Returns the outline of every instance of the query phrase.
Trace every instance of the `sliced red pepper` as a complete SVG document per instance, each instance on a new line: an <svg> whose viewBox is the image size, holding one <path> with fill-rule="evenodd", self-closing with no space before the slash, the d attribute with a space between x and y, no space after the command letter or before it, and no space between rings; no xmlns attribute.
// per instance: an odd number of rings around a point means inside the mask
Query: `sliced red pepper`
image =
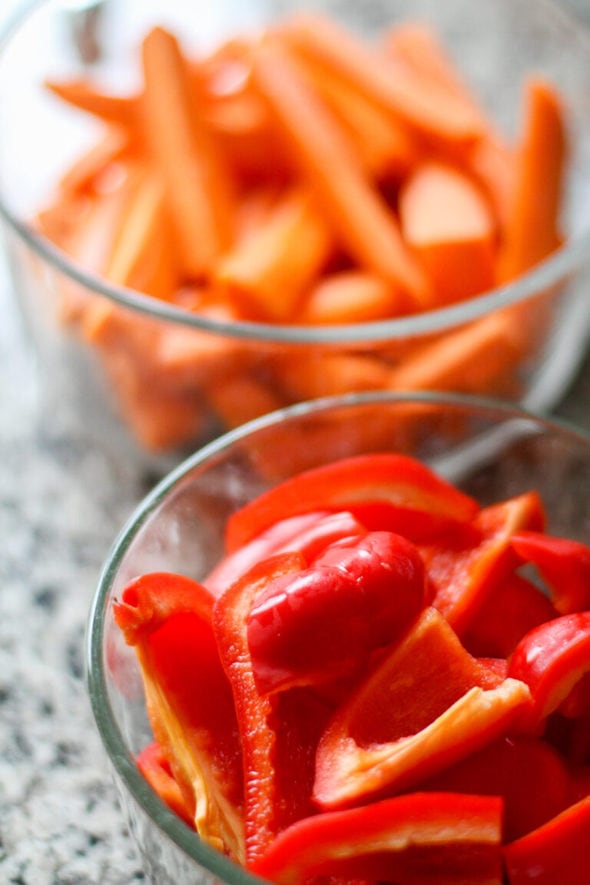
<svg viewBox="0 0 590 885"><path fill-rule="evenodd" d="M509 657L521 639L533 628L559 616L551 601L539 588L524 578L515 573L507 576L505 580L498 582L484 600L469 626L462 636L462 642L471 653L479 657L486 656Z"/></svg>
<svg viewBox="0 0 590 885"><path fill-rule="evenodd" d="M286 517L320 509L342 510L354 505L384 502L398 509L402 520L405 511L422 511L430 515L461 521L468 521L478 512L479 506L476 501L441 478L419 461L408 456L388 453L356 456L306 471L277 485L250 502L230 516L226 529L226 549L230 552L239 548L273 524Z"/></svg>
<svg viewBox="0 0 590 885"><path fill-rule="evenodd" d="M549 536L541 532L521 531L514 535L511 540L512 547L522 560L534 564L547 584L556 609L562 615L590 609L590 547L577 541Z"/></svg>
<svg viewBox="0 0 590 885"><path fill-rule="evenodd" d="M243 860L242 789L243 783L239 735L231 690L219 657L211 623L212 600L208 591L196 582L182 576L154 572L130 583L114 607L115 618L125 633L128 642L135 646L143 677L148 712L154 735L161 746L193 816L194 827L202 837L222 851L230 853L236 860Z"/></svg>
<svg viewBox="0 0 590 885"><path fill-rule="evenodd" d="M590 796L572 805L551 820L527 835L505 846L503 850L505 865L510 885L524 885L529 882L538 885L581 885L590 881L590 852L588 848L588 835L590 831Z"/></svg>
<svg viewBox="0 0 590 885"><path fill-rule="evenodd" d="M532 630L525 636L514 651L509 664L509 675L524 682L529 686L533 701L531 712L531 725L538 724L561 705L584 674L590 672L590 611L562 616Z"/></svg>
<svg viewBox="0 0 590 885"><path fill-rule="evenodd" d="M421 791L445 791L483 795L498 795L502 797L504 806L503 823L503 841L511 841L533 830L562 811L569 804L571 792L571 781L569 772L561 755L543 740L514 736L500 738L418 785Z"/></svg>
<svg viewBox="0 0 590 885"><path fill-rule="evenodd" d="M252 569L215 601L213 623L223 663L233 691L243 750L246 859L252 861L261 855L278 833L296 820L312 813L311 792L315 747L328 712L323 710L321 704L303 691L296 690L273 697L262 696L257 689L247 642L246 623L253 601L269 581L300 571L306 564L300 553L285 553L270 558Z"/></svg>
<svg viewBox="0 0 590 885"><path fill-rule="evenodd" d="M143 748L136 758L137 766L154 791L158 794L161 800L190 827L194 827L193 813L172 773L171 767L159 743L155 741Z"/></svg>
<svg viewBox="0 0 590 885"><path fill-rule="evenodd" d="M322 683L358 669L373 650L398 639L424 607L426 590L423 565L416 547L400 536L389 532L372 532L362 537L342 539L328 546L307 569L275 579L257 596L248 616L247 629L248 643L257 687L264 694L295 686Z"/></svg>
<svg viewBox="0 0 590 885"><path fill-rule="evenodd" d="M328 813L300 821L281 834L251 867L254 873L280 885L302 885L318 876L350 882L360 878L403 885L477 885L502 885L501 842L502 801L497 797L421 792L408 794L358 808Z"/></svg>
<svg viewBox="0 0 590 885"><path fill-rule="evenodd" d="M515 679L500 680L495 671L467 653L449 625L435 609L428 608L401 642L397 644L336 713L321 738L317 751L314 796L321 809L332 809L406 789L506 733L530 703L529 687Z"/></svg>
<svg viewBox="0 0 590 885"><path fill-rule="evenodd" d="M365 535L368 530L350 513L345 511L335 512L320 510L298 515L281 520L264 531L243 546L224 557L204 581L205 586L217 597L221 593L257 563L279 553L299 551L308 562L319 554L327 545L341 538Z"/></svg>
<svg viewBox="0 0 590 885"><path fill-rule="evenodd" d="M483 509L473 518L472 525L480 534L479 544L465 543L463 536L447 537L444 543L420 548L429 575L436 589L433 605L442 613L460 636L464 633L493 589L506 579L516 565L517 558L510 545L511 535L524 528L543 528L545 518L542 504L537 492L529 492Z"/></svg>

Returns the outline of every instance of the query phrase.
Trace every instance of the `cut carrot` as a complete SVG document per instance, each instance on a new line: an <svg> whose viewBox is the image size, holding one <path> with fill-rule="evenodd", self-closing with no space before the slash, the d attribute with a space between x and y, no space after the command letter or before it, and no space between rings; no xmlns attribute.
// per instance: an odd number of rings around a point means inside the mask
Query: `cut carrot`
<svg viewBox="0 0 590 885"><path fill-rule="evenodd" d="M338 73L378 104L413 127L415 131L446 143L464 143L473 141L481 136L484 125L479 113L468 107L445 88L438 88L436 84L414 73L408 66L396 64L371 48L334 21L316 12L298 15L290 20L287 27L289 42L305 55L309 55Z"/></svg>
<svg viewBox="0 0 590 885"><path fill-rule="evenodd" d="M566 154L566 137L561 99L554 88L539 78L533 78L527 81L523 125L516 160L512 195L499 265L499 281L506 282L522 274L550 255L562 243L559 231L559 209L563 183Z"/></svg>
<svg viewBox="0 0 590 885"><path fill-rule="evenodd" d="M116 162L133 155L132 146L126 133L115 127L108 127L102 138L93 145L89 150L85 152L66 170L59 182L59 189L61 193L68 193L73 195L96 191L101 188L101 184L107 170Z"/></svg>
<svg viewBox="0 0 590 885"><path fill-rule="evenodd" d="M406 302L404 294L396 286L373 274L355 270L349 270L322 276L308 293L304 305L295 318L296 323L315 325L350 324L369 322L395 316L403 313Z"/></svg>
<svg viewBox="0 0 590 885"><path fill-rule="evenodd" d="M269 213L265 222L238 243L236 247L220 260L214 274L214 281L246 317L277 322L291 319L301 300L304 291L325 264L332 251L332 236L324 220L317 210L313 198L307 191L297 188L286 192Z"/></svg>
<svg viewBox="0 0 590 885"><path fill-rule="evenodd" d="M420 166L405 182L400 191L399 200L400 221L404 238L419 257L432 283L433 300L432 307L442 306L482 293L493 286L495 254L496 228L489 206L475 184L460 171L446 164L431 161Z"/></svg>
<svg viewBox="0 0 590 885"><path fill-rule="evenodd" d="M501 231L505 228L508 219L514 172L514 151L500 138L491 133L471 148L465 159L465 168L479 184L487 197Z"/></svg>
<svg viewBox="0 0 590 885"><path fill-rule="evenodd" d="M178 239L178 246L182 267L189 277L198 278L209 272L217 258L230 244L233 234L233 210L229 184L229 176L199 115L192 88L189 67L174 36L161 28L154 28L143 41L144 93L142 99L143 117L146 139L164 182L167 201Z"/></svg>
<svg viewBox="0 0 590 885"><path fill-rule="evenodd" d="M416 162L420 153L419 145L407 126L377 105L368 97L332 70L316 62L308 56L302 56L303 63L313 83L328 106L333 112L344 129L364 167L378 178L400 178L407 174Z"/></svg>
<svg viewBox="0 0 590 885"><path fill-rule="evenodd" d="M377 357L360 354L319 352L315 355L300 354L296 352L277 361L277 374L281 388L287 392L290 399L296 401L360 391L382 389L388 387L390 368Z"/></svg>
<svg viewBox="0 0 590 885"><path fill-rule="evenodd" d="M214 412L225 425L230 428L237 427L246 422L280 408L283 404L282 399L270 388L251 374L237 373L231 373L225 378L216 380L207 390L207 398Z"/></svg>
<svg viewBox="0 0 590 885"><path fill-rule="evenodd" d="M46 80L45 87L65 102L98 118L106 123L133 130L137 125L137 101L135 97L120 96L107 94L85 79L74 79L65 81Z"/></svg>
<svg viewBox="0 0 590 885"><path fill-rule="evenodd" d="M177 264L173 243L173 238L165 203L162 182L149 170L142 170L121 216L117 235L113 244L112 253L104 271L105 277L115 284L134 289L164 300L170 300L178 282L176 271Z"/></svg>
<svg viewBox="0 0 590 885"><path fill-rule="evenodd" d="M469 392L489 392L494 390L499 380L503 382L504 375L512 373L515 365L522 356L522 339L512 316L505 312L496 312L458 329L422 346L418 346L413 355L408 355L403 363L390 370L389 382L391 389L412 391L421 389L450 390Z"/></svg>
<svg viewBox="0 0 590 885"><path fill-rule="evenodd" d="M256 83L267 100L300 168L344 246L363 266L404 289L408 294L410 303L420 308L426 300L428 284L419 267L403 242L394 216L363 171L352 148L288 51L276 42L266 41L258 47L253 59L253 75Z"/></svg>

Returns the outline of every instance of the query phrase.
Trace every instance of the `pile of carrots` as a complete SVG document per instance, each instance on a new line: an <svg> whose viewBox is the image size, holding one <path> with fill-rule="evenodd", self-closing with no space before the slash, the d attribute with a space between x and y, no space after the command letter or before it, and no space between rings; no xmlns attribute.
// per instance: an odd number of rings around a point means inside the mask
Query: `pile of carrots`
<svg viewBox="0 0 590 885"><path fill-rule="evenodd" d="M87 270L114 283L214 319L316 327L362 323L426 312L472 297L524 274L560 246L559 214L567 153L564 107L555 86L532 74L524 85L519 137L510 145L481 108L431 27L421 22L396 23L371 45L333 20L315 13L302 13L271 26L262 36L237 35L199 58L190 57L174 34L158 26L145 35L141 45L142 86L136 95L113 95L89 80L47 81L51 93L104 123L104 136L64 174L52 202L37 214L38 229ZM68 282L60 287L60 318L99 352L124 416L144 447L155 450L181 447L206 432L211 419L229 427L294 400L358 389L459 389L518 396L518 368L530 357L547 317L537 302L524 323L521 306L497 312L446 333L364 347L258 344L160 321L126 309Z"/></svg>

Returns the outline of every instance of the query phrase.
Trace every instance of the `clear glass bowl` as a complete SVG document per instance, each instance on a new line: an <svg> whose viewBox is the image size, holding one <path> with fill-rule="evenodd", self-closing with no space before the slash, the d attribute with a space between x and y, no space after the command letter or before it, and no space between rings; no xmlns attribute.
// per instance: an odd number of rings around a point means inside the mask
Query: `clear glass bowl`
<svg viewBox="0 0 590 885"><path fill-rule="evenodd" d="M88 637L88 672L90 699L129 825L147 872L158 885L216 881L254 884L256 879L205 844L163 805L136 768L133 757L151 738L145 710L141 678L134 650L128 647L113 619L112 603L129 580L140 574L157 570L180 572L202 580L220 556L224 523L228 515L267 488L304 468L369 451L397 451L421 458L484 505L536 488L547 506L549 532L590 543L590 438L572 427L546 420L508 404L461 395L375 393L349 395L295 405L250 423L215 440L172 471L138 507L116 541L105 565L90 614Z"/></svg>
<svg viewBox="0 0 590 885"><path fill-rule="evenodd" d="M590 46L585 29L544 0L374 0L359 5L345 0L315 0L305 6L320 8L362 33L375 34L396 19L426 19L435 27L489 114L509 137L515 136L521 111L522 85L528 73L541 72L557 85L566 102L571 145L563 220L566 242L549 260L513 283L449 307L402 318L353 325L317 327L215 320L135 291L114 286L73 262L37 232L32 220L73 158L98 138L97 124L84 113L71 111L43 88L45 77L66 79L90 74L121 93L132 90L137 78L137 46L148 25L159 22L175 30L191 46L208 49L228 34L258 28L297 8L296 0L223 0L219 3L172 0L98 0L84 4L47 0L35 4L4 31L0 63L0 212L5 222L7 250L17 292L38 354L41 420L48 431L74 427L91 437L168 463L224 430L291 402L375 387L440 387L505 398L539 410L550 408L563 394L588 346L590 305L587 294L590 253ZM507 375L503 362L489 355L476 372L463 372L460 377L422 380L389 370L406 364L408 352L454 335L475 334L479 323L502 311L512 317L526 345ZM86 342L74 323L64 318L63 290L74 294L79 303L101 302L133 320L133 334L123 340L110 361L103 350ZM207 347L223 342L231 356L209 377L185 367L181 357L199 343ZM95 60L74 50L74 34L80 47L81 20L95 24L99 51ZM146 366L146 347L133 345L154 335L153 363ZM346 355L355 359L347 373L334 372L333 363ZM301 371L291 372L285 384L281 366L293 359ZM500 335L495 352L513 346ZM233 407L228 411L223 395L228 389ZM166 362L167 382L161 385L162 365Z"/></svg>

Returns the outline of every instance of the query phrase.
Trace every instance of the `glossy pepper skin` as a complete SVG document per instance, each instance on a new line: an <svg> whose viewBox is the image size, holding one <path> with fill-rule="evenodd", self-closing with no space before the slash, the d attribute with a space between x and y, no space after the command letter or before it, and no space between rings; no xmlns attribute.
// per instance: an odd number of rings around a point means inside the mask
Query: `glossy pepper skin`
<svg viewBox="0 0 590 885"><path fill-rule="evenodd" d="M578 541L554 537L541 532L520 531L511 538L512 547L522 560L534 564L546 582L555 606L559 614L569 614L590 609L590 547Z"/></svg>
<svg viewBox="0 0 590 885"><path fill-rule="evenodd" d="M281 885L301 885L318 877L330 877L340 881L364 880L401 883L407 885L502 885L502 873L500 849L502 804L500 798L446 793L411 793L367 806L320 815L300 821L281 834L251 868L254 873Z"/></svg>
<svg viewBox="0 0 590 885"><path fill-rule="evenodd" d="M323 683L359 668L372 651L397 639L416 618L425 605L426 589L423 565L416 548L402 537L390 532L372 532L357 538L344 538L329 545L306 569L271 580L255 599L247 619L247 638L256 684L260 692L267 693L300 685Z"/></svg>

